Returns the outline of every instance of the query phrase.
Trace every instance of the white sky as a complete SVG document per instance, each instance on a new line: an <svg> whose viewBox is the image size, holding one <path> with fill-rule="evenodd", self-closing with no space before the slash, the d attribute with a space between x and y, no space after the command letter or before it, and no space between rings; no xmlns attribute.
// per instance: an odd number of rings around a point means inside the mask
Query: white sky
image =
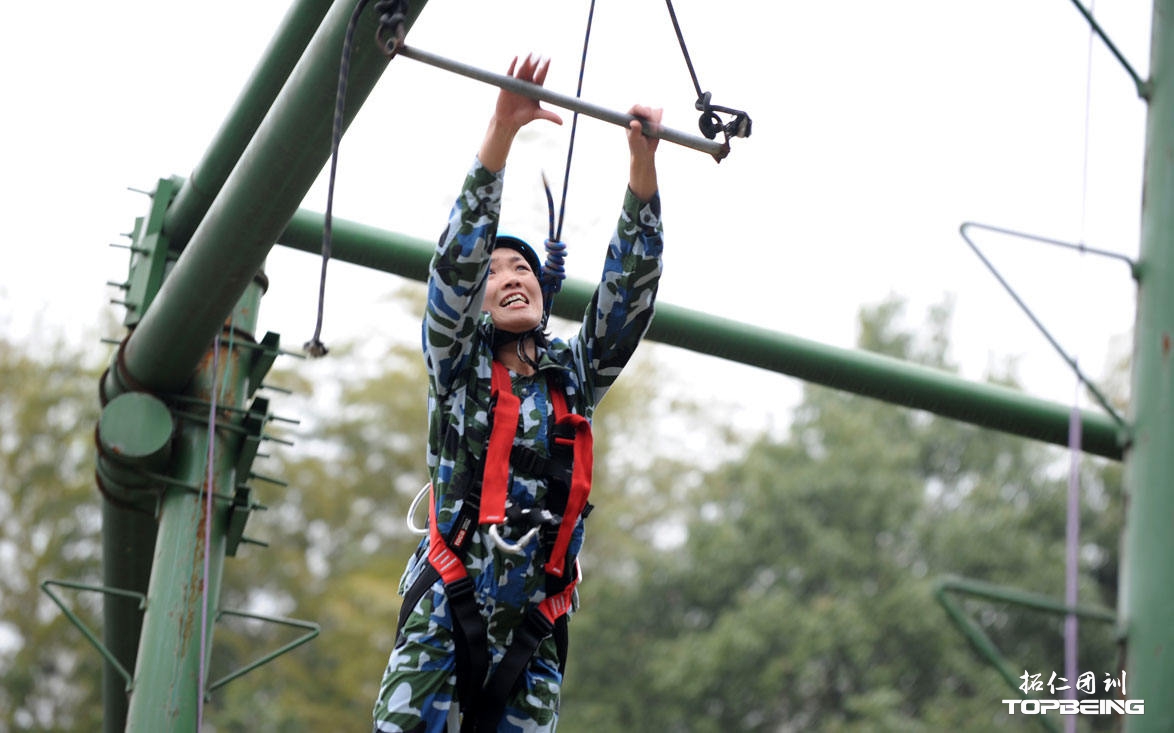
<svg viewBox="0 0 1174 733"><path fill-rule="evenodd" d="M659 164L668 252L660 300L839 346L854 345L858 309L896 292L910 300L912 322L921 323L925 306L955 294L954 355L968 377L980 378L990 361L1017 355L1029 392L1062 402L1072 400L1073 380L1049 346L964 244L957 227L971 220L1137 256L1146 107L1126 74L1098 40L1092 47L1091 99L1086 97L1089 29L1068 0L939 0L776 2L676 0L675 5L700 81L716 103L748 111L755 128L720 165L702 153L662 143ZM21 336L37 325L74 334L96 325L126 267L126 252L109 248L146 210L147 198L126 188L150 190L160 178L192 172L289 6L284 0L126 0L95 5L69 0L47 8L27 3L11 6L0 28L0 83L10 122L1 193L7 227L0 292L0 327ZM393 63L342 143L334 215L430 239L436 237L481 137L496 89L401 58ZM1014 239L980 238L990 258L1087 372L1100 376L1110 339L1128 331L1134 318L1134 289L1123 266ZM414 46L500 72L512 56L532 50L554 58L547 87L573 95L588 2L431 0L408 38ZM664 4L656 0L599 0L582 96L622 112L636 101L666 108L665 124L696 135L695 95ZM564 233L570 276L594 281L627 178L623 130L585 117L579 123ZM508 173L503 227L540 243L547 222L538 171L561 183L571 113L564 127L534 123L516 145ZM319 262L278 247L268 262L271 288L262 305L261 330L279 331L287 348L297 348L312 332ZM377 308L396 279L334 262L330 271L324 340L329 344L395 329ZM705 389L730 400L750 387L768 418L795 394L795 380L671 349L669 357L708 380ZM1098 18L1143 77L1148 69L1150 2L1118 0L1097 5ZM323 211L326 191L321 180L303 205ZM1090 124L1085 175L1085 100Z"/></svg>

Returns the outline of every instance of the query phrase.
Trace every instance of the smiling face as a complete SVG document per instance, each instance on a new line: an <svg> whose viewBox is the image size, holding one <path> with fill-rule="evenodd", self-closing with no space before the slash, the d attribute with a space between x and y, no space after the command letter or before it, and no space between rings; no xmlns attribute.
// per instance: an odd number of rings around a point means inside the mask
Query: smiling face
<svg viewBox="0 0 1174 733"><path fill-rule="evenodd" d="M515 333L523 333L538 327L541 323L543 313L541 289L537 276L520 253L512 249L502 247L492 251L483 309L491 314L496 329Z"/></svg>

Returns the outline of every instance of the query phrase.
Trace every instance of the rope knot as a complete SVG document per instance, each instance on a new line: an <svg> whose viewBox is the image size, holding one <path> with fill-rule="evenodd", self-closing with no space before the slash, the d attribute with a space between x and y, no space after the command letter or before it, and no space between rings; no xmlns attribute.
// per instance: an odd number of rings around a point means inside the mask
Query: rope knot
<svg viewBox="0 0 1174 733"><path fill-rule="evenodd" d="M554 295L561 291L562 284L566 277L565 266L565 259L567 248L565 243L547 238L544 243L547 255L542 271L542 287L545 310L549 313L550 305Z"/></svg>

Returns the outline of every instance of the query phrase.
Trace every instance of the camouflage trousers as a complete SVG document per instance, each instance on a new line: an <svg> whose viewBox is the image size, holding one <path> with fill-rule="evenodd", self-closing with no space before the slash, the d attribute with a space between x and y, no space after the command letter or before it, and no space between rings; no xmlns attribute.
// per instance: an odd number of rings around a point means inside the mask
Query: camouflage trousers
<svg viewBox="0 0 1174 733"><path fill-rule="evenodd" d="M405 621L383 677L374 710L374 730L378 733L446 733L451 718L459 728L459 718L457 713L455 649L452 632L452 621L442 583L438 581L429 592L425 593ZM523 679L508 702L496 733L553 733L557 724L561 677L555 641L548 637L540 646L523 673ZM504 654L505 649L493 648L491 673Z"/></svg>

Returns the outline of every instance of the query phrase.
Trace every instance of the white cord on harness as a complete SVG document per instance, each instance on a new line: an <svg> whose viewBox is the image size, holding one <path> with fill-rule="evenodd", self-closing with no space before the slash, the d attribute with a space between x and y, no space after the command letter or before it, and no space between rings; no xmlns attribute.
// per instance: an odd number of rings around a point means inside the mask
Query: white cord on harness
<svg viewBox="0 0 1174 733"><path fill-rule="evenodd" d="M406 517L406 523L409 530L412 534L421 536L429 534L427 526L422 528L415 525L413 519L420 503L431 487L431 482L425 484L415 496L408 509Z"/></svg>

